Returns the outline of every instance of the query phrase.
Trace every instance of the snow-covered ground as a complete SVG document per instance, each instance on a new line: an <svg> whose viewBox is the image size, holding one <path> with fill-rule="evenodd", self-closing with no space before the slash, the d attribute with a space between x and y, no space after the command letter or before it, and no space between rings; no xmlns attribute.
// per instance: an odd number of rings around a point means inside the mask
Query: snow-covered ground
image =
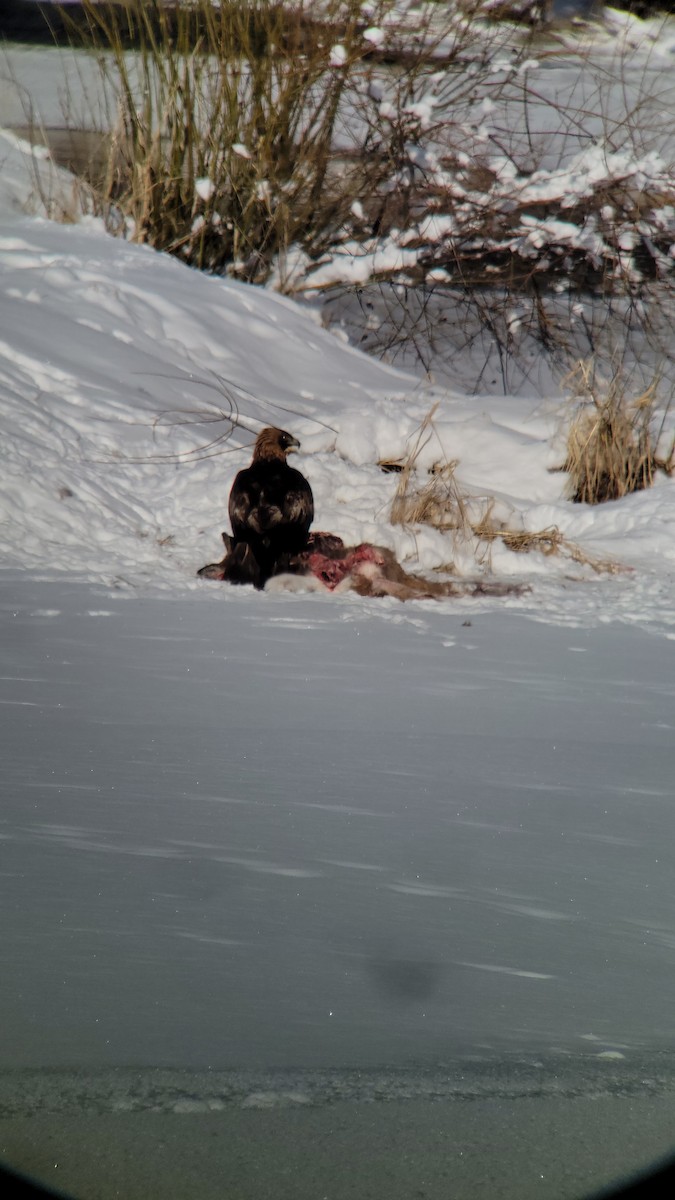
<svg viewBox="0 0 675 1200"><path fill-rule="evenodd" d="M323 329L310 311L260 289L200 275L168 257L105 237L96 224L63 225L11 212L25 153L6 134L2 183L6 212L0 223L3 458L1 544L5 562L49 579L68 571L82 580L122 587L204 593L210 586L194 577L199 566L218 557L231 480L250 455L252 436L265 422L288 426L303 442L299 463L315 490L316 526L337 533L350 542L369 540L392 547L411 569L425 571L452 562L463 576L491 567L495 576L532 583L528 597L505 602L547 620L574 622L620 619L670 630L675 620L671 596L675 543L675 486L663 476L652 489L598 508L573 504L565 498L564 441L566 402L559 396L469 397L432 387L362 355ZM477 548L429 527L393 527L388 519L398 477L380 471L378 460L403 458L418 445L419 427L436 404L432 431L417 457L422 485L432 464L458 460L457 479L483 508L494 498L493 515L509 529L537 531L555 526L593 560L627 569L611 575L573 564L564 555L514 554L499 543ZM382 618L400 615L397 603L378 605ZM362 602L350 598L330 604L349 611ZM268 601L251 597L253 608Z"/></svg>
<svg viewBox="0 0 675 1200"><path fill-rule="evenodd" d="M22 210L51 166L4 133L0 138L0 456L3 779L4 964L0 1008L3 1067L366 1068L422 1065L470 1076L477 1063L526 1061L553 1089L559 1062L589 1094L645 1079L649 1054L673 1051L672 998L675 975L673 808L675 481L595 509L565 499L563 395L479 397L431 385L362 354L322 327L314 310L262 290L199 274L153 251L107 238L95 222L60 225ZM230 485L262 424L280 423L302 439L297 464L314 488L317 528L390 546L410 570L428 571L452 561L464 577L484 572L531 585L524 597L416 602L254 592L196 579L197 568L218 557ZM590 558L627 569L604 574L564 557L513 553L495 542L488 557L433 529L393 527L387 519L396 482L377 462L407 455L435 404L432 434L417 458L422 480L433 463L457 460L457 479L515 530L557 527ZM585 1076L589 1060L609 1074ZM499 1091L489 1073L483 1096Z"/></svg>
<svg viewBox="0 0 675 1200"><path fill-rule="evenodd" d="M334 602L265 596L258 611L247 593L199 605L190 596L127 598L102 587L14 579L3 587L3 619L12 632L0 685L6 735L4 824L12 920L2 934L28 1004L4 998L5 1066L116 1065L302 1067L435 1064L484 1049L636 1061L656 1048L673 1050L672 763L675 686L661 639L615 627L581 631L533 624L514 614L447 614L387 623L366 612L325 612ZM57 993L40 985L46 974L58 982Z"/></svg>
<svg viewBox="0 0 675 1200"><path fill-rule="evenodd" d="M217 558L231 479L249 457L254 432L267 422L285 425L303 441L298 464L315 489L316 527L342 535L348 542L371 540L392 548L409 569L425 572L450 564L463 576L484 572L533 585L525 599L501 601L544 620L588 623L618 619L669 631L675 622L671 597L675 547L675 485L659 475L652 490L594 508L567 500L568 477L561 472L571 405L549 370L533 361L522 394L467 395L392 369L360 353L322 327L319 312L261 290L198 274L149 250L106 238L95 221L58 225L20 211L40 208L43 194L57 192L62 210L75 211L72 180L7 132L0 135L1 409L4 423L1 550L7 562L50 578L65 570L91 582L202 595L209 586L194 578L198 567ZM497 540L486 547L428 527L393 527L388 519L398 477L381 472L377 461L403 459L416 449L420 486L432 465L457 461L456 480L474 500L474 515L490 510L493 521L514 532L556 529L597 567L614 566L610 574L573 562L568 555L516 554ZM63 103L62 54L56 52L38 77L39 50L5 54L3 110L16 120L15 105L34 93L39 118L49 124ZM629 79L662 70L669 36L656 37L656 24L612 14L610 32L594 35L600 64L620 33L629 42L633 27L642 34L627 58ZM555 58L541 84L556 95L581 79L586 108L594 97L583 77ZM455 355L457 377L469 393L476 354ZM71 67L68 88L73 100L86 93L83 66ZM435 407L434 423L420 450L419 429ZM354 611L361 601L330 601L335 611ZM382 619L401 613L390 602L377 606ZM673 433L674 417L664 428L663 451ZM549 142L562 148L570 133ZM254 596L253 608L269 602ZM438 376L448 379L447 361Z"/></svg>

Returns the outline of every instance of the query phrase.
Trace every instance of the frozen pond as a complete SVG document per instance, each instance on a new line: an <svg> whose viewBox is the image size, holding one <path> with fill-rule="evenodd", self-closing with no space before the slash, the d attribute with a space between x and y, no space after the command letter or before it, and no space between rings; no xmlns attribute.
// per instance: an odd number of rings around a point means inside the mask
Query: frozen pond
<svg viewBox="0 0 675 1200"><path fill-rule="evenodd" d="M2 588L3 817L3 980L0 1004L4 1067L166 1066L199 1069L434 1065L458 1055L514 1050L631 1056L673 1045L672 998L675 981L673 733L675 718L672 640L619 625L589 629L552 627L516 615L400 607L400 623L379 620L376 609L313 598L230 596L208 591L186 598L130 598L70 583L22 583L10 577Z"/></svg>
<svg viewBox="0 0 675 1200"><path fill-rule="evenodd" d="M188 1197L293 1200L430 1197L469 1200L498 1191L505 1200L569 1200L647 1164L673 1147L672 999L675 975L672 640L617 624L586 629L542 624L519 614L432 606L366 605L322 597L261 596L213 587L186 596L131 596L67 581L39 583L6 573L1 589L3 746L2 929L0 1157L84 1200L184 1200Z"/></svg>

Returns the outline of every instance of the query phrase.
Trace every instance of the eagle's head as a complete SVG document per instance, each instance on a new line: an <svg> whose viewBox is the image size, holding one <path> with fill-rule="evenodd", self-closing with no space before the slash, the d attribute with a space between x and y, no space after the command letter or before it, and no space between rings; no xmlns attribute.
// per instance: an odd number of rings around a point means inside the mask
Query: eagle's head
<svg viewBox="0 0 675 1200"><path fill-rule="evenodd" d="M256 440L253 456L253 461L268 460L286 460L287 455L300 447L300 442L294 436L283 430L275 427L269 427L262 430Z"/></svg>

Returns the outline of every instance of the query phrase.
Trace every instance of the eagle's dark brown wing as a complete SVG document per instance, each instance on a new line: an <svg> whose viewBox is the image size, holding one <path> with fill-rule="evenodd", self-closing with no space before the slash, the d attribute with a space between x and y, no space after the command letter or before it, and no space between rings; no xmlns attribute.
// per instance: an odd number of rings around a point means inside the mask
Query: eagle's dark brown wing
<svg viewBox="0 0 675 1200"><path fill-rule="evenodd" d="M306 539L314 514L313 496L308 482L301 473L283 463L259 462L239 472L233 484L229 500L229 511L234 538L246 538L250 533L255 537L263 537L272 533L284 533L293 538L297 536Z"/></svg>
<svg viewBox="0 0 675 1200"><path fill-rule="evenodd" d="M234 541L248 543L259 566L263 585L272 574L284 569L289 556L301 552L306 545L308 533L314 514L313 496L309 483L301 473L280 460L259 460L237 474L232 487L228 505Z"/></svg>

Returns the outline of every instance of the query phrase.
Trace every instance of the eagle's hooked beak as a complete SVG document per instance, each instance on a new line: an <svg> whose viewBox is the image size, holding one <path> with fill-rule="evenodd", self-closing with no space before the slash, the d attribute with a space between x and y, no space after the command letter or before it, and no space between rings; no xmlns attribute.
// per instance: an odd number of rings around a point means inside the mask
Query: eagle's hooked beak
<svg viewBox="0 0 675 1200"><path fill-rule="evenodd" d="M287 435L288 442L287 447L287 453L292 453L299 449L301 444L299 440L291 435Z"/></svg>

